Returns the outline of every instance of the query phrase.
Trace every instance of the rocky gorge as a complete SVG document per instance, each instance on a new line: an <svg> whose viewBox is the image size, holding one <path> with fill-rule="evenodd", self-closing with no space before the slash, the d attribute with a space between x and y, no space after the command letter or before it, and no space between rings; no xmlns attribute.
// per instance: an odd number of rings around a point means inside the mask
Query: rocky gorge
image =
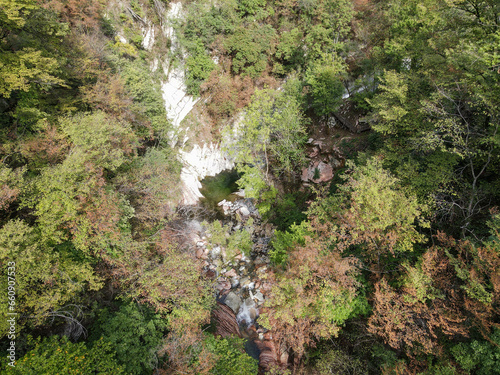
<svg viewBox="0 0 500 375"><path fill-rule="evenodd" d="M220 227L214 230L215 221L205 222L196 214L186 219L183 230L186 234L187 246L203 264L203 271L206 277L212 281L217 302L213 315L216 335L226 337L234 335L248 339L246 349L248 354L259 360L259 366L262 371L278 366L286 367L289 359L287 351L273 337L272 332L259 325L259 315L265 308L266 299L270 296L271 286L267 279L271 268L269 253L275 229L270 223L263 221L253 200L245 197L243 190L217 202ZM180 175L181 194L180 207L200 207L200 200L204 200L202 182L206 177L218 175L235 167L234 161L225 150L234 139L227 139L229 133L235 139L238 127L244 115L238 115L226 125L234 129L217 141L191 137L190 126L185 120L196 107L203 104L188 94L185 82L184 61L167 62L163 66L165 77L162 86L162 93L168 118L174 126L175 132L172 136L172 146L177 148L182 167ZM311 184L322 184L331 181L336 170L344 166L345 161L338 148L323 134L315 134L307 142L308 166L296 173L301 176L303 190ZM170 3L161 29L171 40L171 52L181 48L177 42L173 23L182 16L182 3ZM145 28L144 33L149 45L154 35L150 28ZM153 64L153 71L159 65Z"/></svg>
<svg viewBox="0 0 500 375"><path fill-rule="evenodd" d="M258 318L271 289L266 276L270 268L270 260L268 254L274 231L273 226L262 221L259 213L252 200L241 197L233 201L223 200L218 204L224 217L222 221L223 234L227 239L244 231L250 235L251 247L248 252L238 245L232 249L231 240L222 245L220 240L213 238L218 235L210 227L210 223L193 220L186 224L190 231L190 244L198 259L203 262L205 275L212 280L217 301L217 305L213 313L213 320L215 324L215 334L224 337L234 335L248 339L247 346L247 352L259 360L260 367L264 370L272 366L287 362L285 351L277 351L277 345L272 338L272 333L258 324Z"/></svg>

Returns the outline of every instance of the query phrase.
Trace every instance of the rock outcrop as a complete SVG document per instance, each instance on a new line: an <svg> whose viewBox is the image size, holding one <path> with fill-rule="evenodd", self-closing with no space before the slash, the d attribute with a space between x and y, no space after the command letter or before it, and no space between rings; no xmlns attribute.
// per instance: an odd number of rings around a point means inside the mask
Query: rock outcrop
<svg viewBox="0 0 500 375"><path fill-rule="evenodd" d="M250 199L244 199L242 200L238 200L234 202L224 200L218 203L218 206L222 208L224 215L228 216L235 215L238 221L243 221L250 217L260 219L260 215L252 200Z"/></svg>
<svg viewBox="0 0 500 375"><path fill-rule="evenodd" d="M322 161L315 161L309 165L309 167L303 169L301 177L302 181L305 182L311 181L315 183L321 183L331 181L333 177L333 169L331 165L326 163Z"/></svg>
<svg viewBox="0 0 500 375"><path fill-rule="evenodd" d="M288 361L289 357L287 352L284 348L280 347L276 340L274 340L271 333L267 332L268 333L264 334L261 340L256 340L255 343L260 352L259 359L259 367L263 373L267 373L271 368L279 367L286 368Z"/></svg>
<svg viewBox="0 0 500 375"><path fill-rule="evenodd" d="M306 142L308 149L309 165L301 171L301 179L304 186L308 186L311 182L316 184L328 182L332 180L334 175L334 171L345 166L345 160L337 146L330 143L324 137L317 140L311 138Z"/></svg>
<svg viewBox="0 0 500 375"><path fill-rule="evenodd" d="M187 205L193 205L197 203L199 198L203 197L200 191L202 186L200 181L207 176L214 176L223 171L234 167L234 164L227 154L220 149L220 146L212 144L206 145L201 146L196 145L188 152L180 150L180 156L183 166L180 177L183 188L182 204Z"/></svg>
<svg viewBox="0 0 500 375"><path fill-rule="evenodd" d="M236 317L232 309L228 306L217 301L217 305L213 312L213 320L215 324L216 328L215 336L220 336L224 338L233 335L240 336L240 331L237 322Z"/></svg>
<svg viewBox="0 0 500 375"><path fill-rule="evenodd" d="M166 79L162 84L162 95L168 117L172 123L174 130L169 136L172 146L176 145L180 146L180 160L183 166L181 173L182 194L181 205L195 205L202 196L200 192L201 185L200 181L207 176L214 176L224 170L233 168L234 164L229 159L227 155L222 151L220 146L212 144L195 145L190 151L185 151L188 139L188 128L181 129L181 123L194 107L199 100L188 94L185 82L185 68L182 60L176 64L167 63L162 64ZM182 4L179 2L170 4L166 16L162 21L162 28L164 35L170 39L172 51L177 50L184 54L182 48L177 41L173 25L176 19L182 18ZM145 48L151 48L154 38L154 30L147 25L143 29ZM152 66L152 70L156 69L159 65L157 60ZM163 5L156 2L155 6L160 11Z"/></svg>

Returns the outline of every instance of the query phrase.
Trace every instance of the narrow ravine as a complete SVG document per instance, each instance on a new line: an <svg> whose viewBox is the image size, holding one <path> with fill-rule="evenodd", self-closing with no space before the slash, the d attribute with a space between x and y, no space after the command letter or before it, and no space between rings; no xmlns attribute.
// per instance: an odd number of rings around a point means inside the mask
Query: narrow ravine
<svg viewBox="0 0 500 375"><path fill-rule="evenodd" d="M245 347L248 354L256 359L260 357L265 331L256 322L265 299L267 285L264 276L269 266L268 247L274 229L269 225L263 225L258 211L251 200L244 197L244 192L237 192L236 180L238 175L233 171L234 163L220 145L228 140L217 143L207 142L200 140L194 142L189 139L189 128L185 127L183 121L193 109L199 100L187 94L183 61L175 64L165 64L164 70L167 78L162 85L162 92L168 117L174 126L176 132L173 136L172 145L177 145L182 168L180 177L182 186L182 197L179 203L183 206L202 206L213 213L215 218L220 219L228 236L244 231L250 234L251 242L251 251L246 255L237 248L233 254L228 254L223 246L214 246L211 242L211 234L205 223L198 217L190 218L186 225L191 243L197 258L203 262L205 275L213 281L215 295L220 307L217 322L219 332L223 337L232 334L248 339ZM171 49L179 48L172 23L182 15L182 3L171 3L167 12L166 21L163 30L172 42ZM148 31L148 39L155 36Z"/></svg>

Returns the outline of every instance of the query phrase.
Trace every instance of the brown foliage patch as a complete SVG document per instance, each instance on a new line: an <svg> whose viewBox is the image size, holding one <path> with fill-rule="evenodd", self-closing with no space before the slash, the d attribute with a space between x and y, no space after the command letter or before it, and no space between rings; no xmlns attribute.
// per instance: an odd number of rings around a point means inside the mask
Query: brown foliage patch
<svg viewBox="0 0 500 375"><path fill-rule="evenodd" d="M356 292L357 282L354 276L357 272L354 266L356 260L352 258L342 258L339 253L330 252L319 239L308 239L303 247L295 249L290 255L287 270L281 273L270 275L270 282L274 285L265 311L272 329L274 339L281 345L292 350L295 354L297 360L301 358L306 347L314 344L314 339L326 338L338 334L341 328L331 321L324 305L326 299L332 299L336 296L347 294L354 296Z"/></svg>
<svg viewBox="0 0 500 375"><path fill-rule="evenodd" d="M99 28L99 20L103 5L103 1L87 0L38 0L38 3L43 7L55 11L59 14L62 21L69 23L73 27L85 32L91 30Z"/></svg>
<svg viewBox="0 0 500 375"><path fill-rule="evenodd" d="M0 210L3 210L7 208L17 197L20 191L21 190L15 187L11 187L6 184L0 184Z"/></svg>
<svg viewBox="0 0 500 375"><path fill-rule="evenodd" d="M254 89L253 84L250 78L233 77L227 73L222 73L218 70L214 70L209 77L201 87L202 92L208 97L207 106L209 114L212 118L215 124L220 120L228 118L234 114L236 110L242 108L248 104L253 93Z"/></svg>
<svg viewBox="0 0 500 375"><path fill-rule="evenodd" d="M96 83L91 86L85 86L81 88L84 100L90 104L94 108L102 110L112 115L121 120L132 122L134 119L133 113L129 109L133 101L128 92L122 79L119 74L110 75L106 74L102 74L98 78Z"/></svg>
<svg viewBox="0 0 500 375"><path fill-rule="evenodd" d="M69 148L69 144L62 133L58 132L56 128L48 125L38 137L25 141L20 147L21 154L27 159L33 161L37 164L47 164L54 165L63 161Z"/></svg>
<svg viewBox="0 0 500 375"><path fill-rule="evenodd" d="M278 85L276 79L269 74L269 72L265 72L259 78L252 80L249 76L235 75L230 74L228 69L216 69L211 74L209 78L202 84L201 89L204 96L208 98L206 105L210 116L215 124L222 120L229 118L238 110L247 106L250 102L253 94L257 88L274 88ZM223 57L219 65L225 66Z"/></svg>
<svg viewBox="0 0 500 375"><path fill-rule="evenodd" d="M442 246L434 246L424 254L421 267L423 275L430 280L433 292L427 293L423 301L417 290L419 287L407 283L399 290L389 285L388 281L384 278L375 285L374 304L374 312L369 321L369 331L380 336L392 347L399 350L406 350L409 355L424 353L438 353L442 350L439 340L444 337L448 340L455 340L461 337L467 337L472 326L478 328L485 338L499 313L498 304L498 271L500 264L500 254L487 246L477 249L468 241L457 241L440 232L437 237ZM489 289L488 283L493 284L491 304L483 292L477 292L483 288Z"/></svg>

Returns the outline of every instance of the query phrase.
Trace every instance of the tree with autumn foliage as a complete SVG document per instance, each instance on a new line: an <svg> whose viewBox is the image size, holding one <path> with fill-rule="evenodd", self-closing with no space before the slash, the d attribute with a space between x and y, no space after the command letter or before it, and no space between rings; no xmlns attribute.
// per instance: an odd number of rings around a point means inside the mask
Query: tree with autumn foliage
<svg viewBox="0 0 500 375"><path fill-rule="evenodd" d="M76 254L74 247L69 243L47 244L37 228L30 227L27 223L18 219L14 219L8 222L0 228L0 263L2 271L7 275L9 261L15 264L16 299L15 304L15 310L19 315L17 321L18 333L26 327L32 329L46 323L51 318L56 318L62 316L57 312L69 304L78 304L82 302L85 294L102 288L102 278L98 276L90 264ZM1 297L0 310L5 317L9 311L7 294ZM8 323L4 320L0 325L0 336L4 336L8 331ZM7 290L8 280L6 277L0 280L1 285Z"/></svg>
<svg viewBox="0 0 500 375"><path fill-rule="evenodd" d="M397 280L384 278L375 284L374 305L374 312L369 321L369 329L373 333L381 336L387 344L396 349L403 350L409 355L417 355L423 353L432 353L438 355L443 351L443 339L454 342L463 340L477 332L486 339L490 336L492 327L496 325L496 319L500 311L500 295L499 282L500 253L498 249L498 228L492 230L494 240L481 244L475 244L469 240L456 240L441 232L436 236L437 244L426 251L415 265L405 265L406 271Z"/></svg>
<svg viewBox="0 0 500 375"><path fill-rule="evenodd" d="M327 241L322 241L316 234L310 237L306 236L304 245L295 247L288 255L286 266L284 270L277 270L270 279L271 285L270 297L265 306L265 311L259 319L259 323L272 330L279 343L295 354L297 361L303 356L306 348L314 344L315 340L337 336L346 320L359 314L366 313L368 308L368 304L359 290L362 286L356 277L360 274L356 266L357 260L352 257L344 257L336 250L329 247Z"/></svg>

